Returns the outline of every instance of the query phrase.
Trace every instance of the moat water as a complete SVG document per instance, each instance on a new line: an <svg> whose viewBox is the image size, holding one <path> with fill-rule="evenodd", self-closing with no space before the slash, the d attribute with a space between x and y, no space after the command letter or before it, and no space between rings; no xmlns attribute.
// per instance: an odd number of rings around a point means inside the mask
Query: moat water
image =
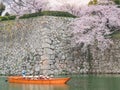
<svg viewBox="0 0 120 90"><path fill-rule="evenodd" d="M120 90L120 75L69 75L67 76L71 77L71 79L67 84L63 85L44 85L28 84L22 84L8 83L7 81L7 77L0 76L0 90ZM67 77L66 75L65 77Z"/></svg>

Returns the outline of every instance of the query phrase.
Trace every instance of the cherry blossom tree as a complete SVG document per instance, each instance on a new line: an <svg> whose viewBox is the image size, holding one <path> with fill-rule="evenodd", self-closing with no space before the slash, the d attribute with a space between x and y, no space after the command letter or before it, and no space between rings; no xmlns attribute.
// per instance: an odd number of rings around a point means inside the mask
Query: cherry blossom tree
<svg viewBox="0 0 120 90"><path fill-rule="evenodd" d="M73 43L80 45L82 45L83 49L86 50L87 48L87 46L96 44L98 48L102 51L103 51L108 48L109 48L112 43L113 43L109 36L111 34L116 31L120 31L120 9L115 6L112 5L108 6L97 5L95 6L91 6L85 7L81 9L79 15L78 13L79 18L75 19L70 25L73 30L73 32L72 32L74 37L73 38Z"/></svg>
<svg viewBox="0 0 120 90"><path fill-rule="evenodd" d="M5 7L5 10L3 11L1 16L3 16L7 13L9 13L11 15L21 15L29 13L34 13L45 9L47 5L48 1L47 3L47 0L0 0L1 4L2 2Z"/></svg>
<svg viewBox="0 0 120 90"><path fill-rule="evenodd" d="M88 3L92 0L0 0L1 4L2 2L4 6L5 4L5 9L3 13L2 14L3 17L6 13L9 13L11 15L22 15L24 14L37 12L41 10L55 10L60 11L58 10L64 11L66 10L61 7L64 7L66 4L66 6L68 5L73 8L77 7L78 8L83 6L88 5Z"/></svg>
<svg viewBox="0 0 120 90"><path fill-rule="evenodd" d="M91 0L49 0L49 9L52 10L56 10L65 11L65 9L67 9L78 7L76 8L82 7L88 5ZM69 11L70 10L68 10L68 11Z"/></svg>
<svg viewBox="0 0 120 90"><path fill-rule="evenodd" d="M77 7L77 3L75 4L65 3L59 7L58 6L57 10L70 12L71 13L78 17L78 18L73 21L70 25L70 26L73 30L72 35L73 33L73 41L72 39L73 44L77 45L82 46L83 50L86 50L88 46L97 45L98 48L102 51L103 51L108 48L109 48L112 43L113 45L113 43L110 37L110 34L114 33L115 31L119 31L120 29L120 9L116 7L112 1L113 0L98 0L98 5L85 5L82 6L78 5ZM89 2L85 3L87 4Z"/></svg>

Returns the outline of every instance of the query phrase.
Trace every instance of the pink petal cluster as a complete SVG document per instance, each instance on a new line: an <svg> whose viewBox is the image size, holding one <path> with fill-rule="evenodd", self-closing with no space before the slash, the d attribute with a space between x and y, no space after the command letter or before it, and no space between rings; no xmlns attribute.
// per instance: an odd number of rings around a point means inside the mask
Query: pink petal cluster
<svg viewBox="0 0 120 90"><path fill-rule="evenodd" d="M88 45L95 45L93 44L97 45L98 48L103 51L108 48L109 48L112 43L113 43L109 36L111 34L116 31L120 31L120 9L115 6L111 5L110 6L102 5L104 6L100 5L96 5L94 6L90 6L82 8L79 12L77 16L80 18L75 19L71 24L73 30L72 34L73 32L73 44L75 40L75 43L81 45L79 44L84 44L83 47L85 49L86 49Z"/></svg>

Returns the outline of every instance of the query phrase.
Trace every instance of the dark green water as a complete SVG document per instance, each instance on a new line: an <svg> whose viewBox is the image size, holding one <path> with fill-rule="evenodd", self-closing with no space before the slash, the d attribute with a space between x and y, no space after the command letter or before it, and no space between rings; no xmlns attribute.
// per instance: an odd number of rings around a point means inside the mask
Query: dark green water
<svg viewBox="0 0 120 90"><path fill-rule="evenodd" d="M66 84L68 85L41 85L25 84L17 84L9 83L5 81L6 79L6 77L0 77L0 90L120 90L120 75L71 75L70 78L71 76L71 80Z"/></svg>

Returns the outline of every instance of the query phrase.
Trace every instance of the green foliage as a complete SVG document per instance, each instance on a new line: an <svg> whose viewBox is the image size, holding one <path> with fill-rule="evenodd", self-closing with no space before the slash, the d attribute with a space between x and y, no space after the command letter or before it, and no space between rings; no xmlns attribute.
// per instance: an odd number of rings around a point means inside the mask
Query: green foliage
<svg viewBox="0 0 120 90"><path fill-rule="evenodd" d="M44 11L42 12L38 12L30 14L26 14L20 17L20 19L31 18L31 17L44 16L51 16L64 17L70 17L74 18L77 17L67 12L55 11ZM7 15L9 16L0 16L0 21L13 20L17 17L15 16L11 16Z"/></svg>
<svg viewBox="0 0 120 90"><path fill-rule="evenodd" d="M113 0L116 4L120 5L120 0Z"/></svg>
<svg viewBox="0 0 120 90"><path fill-rule="evenodd" d="M52 16L65 17L73 17L73 18L77 17L67 12L55 11L42 11L44 12L39 12L30 14L26 14L20 17L20 19L28 18L40 16Z"/></svg>
<svg viewBox="0 0 120 90"><path fill-rule="evenodd" d="M70 17L74 18L77 17L67 12L57 11L43 11L43 13L42 11L43 15L53 16L64 17Z"/></svg>
<svg viewBox="0 0 120 90"><path fill-rule="evenodd" d="M31 18L32 17L43 16L42 13L38 12L34 13L28 14L24 14L24 15L20 17L20 19Z"/></svg>
<svg viewBox="0 0 120 90"><path fill-rule="evenodd" d="M89 5L95 5L99 2L96 0L91 0L89 3Z"/></svg>
<svg viewBox="0 0 120 90"><path fill-rule="evenodd" d="M13 20L17 17L15 16L0 16L0 21Z"/></svg>
<svg viewBox="0 0 120 90"><path fill-rule="evenodd" d="M111 35L112 38L115 39L120 39L120 31L116 31L118 32L115 32L112 34Z"/></svg>

